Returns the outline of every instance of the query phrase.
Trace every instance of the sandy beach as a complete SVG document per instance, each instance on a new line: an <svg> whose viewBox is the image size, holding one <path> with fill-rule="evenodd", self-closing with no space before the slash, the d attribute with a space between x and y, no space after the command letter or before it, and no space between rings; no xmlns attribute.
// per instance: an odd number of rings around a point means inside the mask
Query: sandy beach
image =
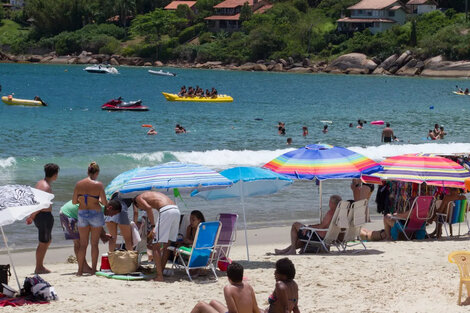
<svg viewBox="0 0 470 313"><path fill-rule="evenodd" d="M297 255L291 257L297 269L296 280L299 286L299 305L301 312L468 312L468 307L457 307L458 284L459 276L457 267L447 261L447 255L453 250L465 250L468 246L468 236L456 240L397 242L366 242L367 251L341 253ZM163 283L144 281L128 282L93 276L75 277L76 264L66 263L67 257L72 254L72 247L50 249L46 258L46 264L54 273L41 276L54 286L61 300L49 304L1 308L3 312L189 312L198 301L216 299L223 302L223 287L227 282L225 274L219 271L219 282L208 281L211 276L197 278L195 283L190 283L183 271L177 271ZM289 227L250 229L248 235L250 246L250 262L246 261L243 231L238 233L237 244L232 251L231 258L240 262L245 268L245 279L254 287L259 307L268 307L267 298L274 288L274 263L281 257L266 254L277 248L286 246L288 242ZM14 252L13 256L21 283L26 276L31 276L34 269L34 251ZM379 221L366 225L372 229L378 229L382 226ZM9 264L7 254L1 254L0 264ZM16 287L13 277L9 284ZM102 244L100 252L107 251Z"/></svg>

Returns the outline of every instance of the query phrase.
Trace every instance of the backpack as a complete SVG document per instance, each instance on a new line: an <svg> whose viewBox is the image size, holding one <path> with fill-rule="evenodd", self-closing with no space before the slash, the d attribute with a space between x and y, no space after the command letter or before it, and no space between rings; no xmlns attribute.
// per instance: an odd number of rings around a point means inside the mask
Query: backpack
<svg viewBox="0 0 470 313"><path fill-rule="evenodd" d="M24 286L22 291L22 295L27 297L33 300L48 301L54 300L58 300L58 296L55 292L54 287L51 286L47 281L43 280L37 273L34 277L26 277L24 282Z"/></svg>

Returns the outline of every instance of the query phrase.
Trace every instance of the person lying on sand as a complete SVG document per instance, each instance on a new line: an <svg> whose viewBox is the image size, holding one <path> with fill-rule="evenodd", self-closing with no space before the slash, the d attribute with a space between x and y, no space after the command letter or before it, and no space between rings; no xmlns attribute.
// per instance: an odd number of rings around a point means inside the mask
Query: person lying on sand
<svg viewBox="0 0 470 313"><path fill-rule="evenodd" d="M300 228L307 226L299 222L295 222L291 228L291 245L283 249L275 249L275 255L295 255L297 249L302 248L304 244L301 239L305 240L309 238L308 230ZM313 225L309 225L309 227L320 229L328 229L331 222L337 206L342 199L339 195L331 195L329 202L329 210L326 214L322 222L318 224ZM322 239L326 235L326 231L318 231L317 233ZM311 239L313 241L319 241L320 239L314 234Z"/></svg>
<svg viewBox="0 0 470 313"><path fill-rule="evenodd" d="M198 302L191 312L192 313L223 313L227 312L250 313L260 313L253 288L248 283L243 281L243 267L239 263L233 262L228 266L227 273L229 283L230 284L224 287L224 295L227 307L215 300L213 300L208 304L202 301Z"/></svg>

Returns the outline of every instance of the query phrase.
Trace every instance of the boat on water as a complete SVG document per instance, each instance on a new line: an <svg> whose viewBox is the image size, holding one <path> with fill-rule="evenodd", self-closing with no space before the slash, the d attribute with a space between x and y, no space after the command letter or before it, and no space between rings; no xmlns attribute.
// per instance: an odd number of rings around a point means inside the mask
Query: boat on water
<svg viewBox="0 0 470 313"><path fill-rule="evenodd" d="M454 94L459 95L466 96L470 96L470 94L467 93L467 94L463 92L457 91L453 91Z"/></svg>
<svg viewBox="0 0 470 313"><path fill-rule="evenodd" d="M154 70L148 70L149 73L154 75L163 76L169 76L174 77L178 74L170 72L161 70L156 71Z"/></svg>
<svg viewBox="0 0 470 313"><path fill-rule="evenodd" d="M233 98L231 96L227 95L217 95L217 97L196 97L198 96L192 97L181 97L176 94L166 93L167 92L162 92L167 101L171 101L200 102L233 102Z"/></svg>
<svg viewBox="0 0 470 313"><path fill-rule="evenodd" d="M23 99L15 98L11 95L7 96L2 96L2 102L3 102L8 105L23 106L40 107L47 106L47 103L46 103L39 98L36 100Z"/></svg>
<svg viewBox="0 0 470 313"><path fill-rule="evenodd" d="M91 65L93 66L88 66L83 70L90 73L107 74L119 74L118 70L114 67L107 65Z"/></svg>
<svg viewBox="0 0 470 313"><path fill-rule="evenodd" d="M110 100L101 106L102 111L103 110L114 111L147 111L150 109L146 106L142 106L142 100L124 102L120 96L119 98Z"/></svg>

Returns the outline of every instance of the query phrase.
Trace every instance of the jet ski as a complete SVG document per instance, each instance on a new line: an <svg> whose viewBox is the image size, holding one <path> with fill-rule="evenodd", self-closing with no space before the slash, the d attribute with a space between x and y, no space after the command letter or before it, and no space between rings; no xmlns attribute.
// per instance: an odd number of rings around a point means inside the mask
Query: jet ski
<svg viewBox="0 0 470 313"><path fill-rule="evenodd" d="M102 110L115 111L147 111L150 109L146 106L142 106L142 100L124 102L120 96L119 98L110 100L101 106Z"/></svg>

